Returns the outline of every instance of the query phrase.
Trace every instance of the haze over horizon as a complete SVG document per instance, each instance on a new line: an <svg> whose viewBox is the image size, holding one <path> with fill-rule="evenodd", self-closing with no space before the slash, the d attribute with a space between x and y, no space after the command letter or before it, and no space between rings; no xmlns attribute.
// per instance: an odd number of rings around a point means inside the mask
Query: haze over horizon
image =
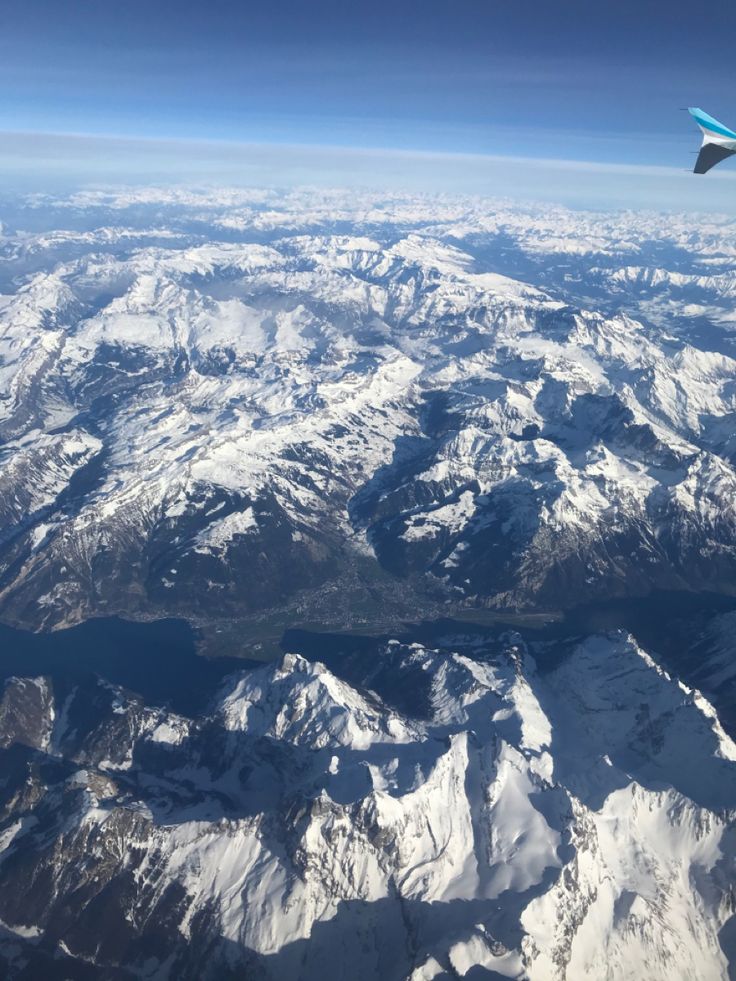
<svg viewBox="0 0 736 981"><path fill-rule="evenodd" d="M63 8L46 0L6 3L0 58L3 104L0 108L0 171L7 185L158 179L362 184L544 198L583 205L735 209L736 193L728 168L704 181L689 178L699 133L677 109L697 103L732 124L736 107L729 104L734 72L728 57L717 58L719 40L733 35L736 13L730 9L709 9L693 38L691 13L680 3L595 9L575 1L558 8L536 2L519 9L464 0L450 9L436 2L392 6L381 0L367 10L323 0L306 8L288 0L265 10L215 1L206 8L192 2L147 4L134 0L122 8L82 1ZM123 139L127 143L80 143L68 134ZM205 145L182 161L179 140Z"/></svg>

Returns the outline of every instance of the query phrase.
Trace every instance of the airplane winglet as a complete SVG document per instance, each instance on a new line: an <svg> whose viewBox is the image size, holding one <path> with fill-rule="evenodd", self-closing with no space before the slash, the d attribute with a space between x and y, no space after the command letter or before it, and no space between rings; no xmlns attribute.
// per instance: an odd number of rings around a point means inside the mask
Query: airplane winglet
<svg viewBox="0 0 736 981"><path fill-rule="evenodd" d="M704 174L717 164L728 157L736 154L736 133L699 108L692 107L688 109L703 133L703 143L695 164L694 173L699 174Z"/></svg>

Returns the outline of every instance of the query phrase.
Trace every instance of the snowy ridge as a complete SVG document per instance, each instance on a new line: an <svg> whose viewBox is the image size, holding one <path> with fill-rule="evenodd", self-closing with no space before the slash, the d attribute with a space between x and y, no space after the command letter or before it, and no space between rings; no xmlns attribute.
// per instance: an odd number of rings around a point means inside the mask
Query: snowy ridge
<svg viewBox="0 0 736 981"><path fill-rule="evenodd" d="M305 743L315 748L338 744L366 750L374 742L408 742L412 734L398 718L386 717L380 705L373 705L335 677L320 663L312 664L298 655L287 654L280 665L265 668L240 680L222 700L221 715L226 728L288 741L297 745ZM327 719L328 731L323 731Z"/></svg>
<svg viewBox="0 0 736 981"><path fill-rule="evenodd" d="M455 608L566 608L570 603L661 588L731 590L736 538L734 440L736 352L727 323L736 236L730 224L650 215L591 215L554 209L509 209L493 202L341 194L143 189L81 193L68 200L34 199L26 207L49 209L61 224L68 206L89 215L90 231L7 232L2 246L16 275L0 302L0 428L5 437L2 503L19 531L0 545L0 609L4 618L36 629L115 612L137 617L184 615L204 624L276 616L284 625L301 616L342 627ZM132 213L155 205L153 226ZM172 225L163 236L162 215L170 203Z"/></svg>
<svg viewBox="0 0 736 981"><path fill-rule="evenodd" d="M20 961L52 952L73 880L89 899L64 934L66 956L106 968L122 963L133 978L219 978L226 965L256 978L434 978L483 966L505 977L543 979L580 977L727 978L729 964L718 933L732 915L735 750L702 697L678 684L626 635L589 637L551 672L540 674L520 638L509 636L497 650L476 649L475 655L391 643L381 658L382 689L393 690L406 673L429 679L424 710L412 717L297 654L230 679L211 717L191 721L142 706L119 688L73 695L98 709L82 729L57 733L52 751L69 774L43 788L28 776L27 790L8 801L0 865L5 883L23 882L32 866L43 870L43 884L19 903L6 889L0 898L0 916L12 932L37 938L40 949L21 948ZM16 681L6 691L0 716L5 745L23 740L27 694L38 682ZM125 935L115 943L93 929L95 902L133 904L139 915L121 917ZM110 758L111 747L124 731L129 745ZM41 711L53 718L53 695Z"/></svg>
<svg viewBox="0 0 736 981"><path fill-rule="evenodd" d="M93 617L184 617L197 627L204 651L268 659L289 627L298 651L230 675L190 717L103 679L46 667L8 678L0 696L0 964L13 976L175 981L425 981L486 976L545 981L730 978L736 968L736 716L732 597L736 573L736 339L733 335L736 223L712 216L586 213L477 200L319 190L122 188L28 198L0 218L0 621L38 631L62 627Z"/></svg>

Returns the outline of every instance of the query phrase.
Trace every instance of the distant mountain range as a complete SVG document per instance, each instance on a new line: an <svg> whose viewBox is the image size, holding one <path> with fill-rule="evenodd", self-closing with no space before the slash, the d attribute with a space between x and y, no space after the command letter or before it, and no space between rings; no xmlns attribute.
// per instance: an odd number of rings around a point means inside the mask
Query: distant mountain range
<svg viewBox="0 0 736 981"><path fill-rule="evenodd" d="M736 578L736 434L732 316L734 232L716 225L686 236L684 220L484 210L480 205L292 196L274 200L224 193L223 200L151 193L136 196L82 195L55 208L91 230L4 234L1 244L9 287L0 300L2 369L0 615L18 625L49 628L112 612L134 617L184 616L204 625L245 618L266 634L300 619L347 627L450 609L559 610L589 599L643 594L653 587L732 592ZM495 270L523 266L524 280ZM660 266L668 247L674 272ZM640 265L654 251L657 268Z"/></svg>
<svg viewBox="0 0 736 981"><path fill-rule="evenodd" d="M30 630L57 630L93 617L184 618L196 628L202 652L269 659L289 627L380 636L368 661L346 654L326 667L293 652L231 677L203 715L188 719L104 680L71 683L44 675L8 679L0 711L0 738L9 776L0 793L0 955L19 978L412 978L728 978L736 963L733 818L736 813L736 749L727 733L736 717L736 657L729 610L688 617L681 641L644 648L621 620L605 630L534 635L533 627L583 607L660 593L736 597L736 225L710 216L587 213L482 201L309 190L289 192L142 188L6 201L0 217L0 622ZM450 621L435 645L406 638L406 623Z"/></svg>

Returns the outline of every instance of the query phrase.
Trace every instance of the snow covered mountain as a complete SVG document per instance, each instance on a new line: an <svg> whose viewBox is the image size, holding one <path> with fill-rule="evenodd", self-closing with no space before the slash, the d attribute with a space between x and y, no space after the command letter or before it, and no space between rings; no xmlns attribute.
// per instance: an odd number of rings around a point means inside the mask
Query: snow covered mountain
<svg viewBox="0 0 736 981"><path fill-rule="evenodd" d="M733 803L736 799L736 750L706 700L667 675L628 635L617 632L577 642L559 666L541 671L519 636L506 635L493 647L431 649L392 642L372 662L342 662L351 682L297 655L229 678L206 717L190 719L145 706L136 696L103 682L59 691L45 678L10 679L0 706L0 745L14 776L2 789L1 953L18 977L77 977L85 965L96 977L292 979L490 977L527 978L726 978L734 901ZM412 714L391 703L391 693L409 687L414 697Z"/></svg>
<svg viewBox="0 0 736 981"><path fill-rule="evenodd" d="M734 227L673 219L514 212L479 203L342 197L338 194L83 193L67 201L30 202L18 220L43 208L62 230L3 233L6 289L0 303L3 538L0 556L0 612L5 620L29 627L56 627L112 612L134 617L182 615L209 628L239 618L274 636L297 618L343 627L465 608L556 610L591 599L644 594L653 587L734 592L736 525L734 349L731 328ZM660 265L668 248L672 271ZM657 268L641 265L654 252Z"/></svg>
<svg viewBox="0 0 736 981"><path fill-rule="evenodd" d="M188 713L109 680L58 666L5 670L0 716L0 970L17 979L385 981L507 977L537 981L730 978L736 968L736 651L732 635L736 610L736 224L709 217L585 213L484 201L303 190L294 192L136 188L4 202L0 215L0 623L34 631L58 630L94 617L183 618L195 627L202 651L255 658L209 694L209 708ZM297 640L272 658L286 628Z"/></svg>

